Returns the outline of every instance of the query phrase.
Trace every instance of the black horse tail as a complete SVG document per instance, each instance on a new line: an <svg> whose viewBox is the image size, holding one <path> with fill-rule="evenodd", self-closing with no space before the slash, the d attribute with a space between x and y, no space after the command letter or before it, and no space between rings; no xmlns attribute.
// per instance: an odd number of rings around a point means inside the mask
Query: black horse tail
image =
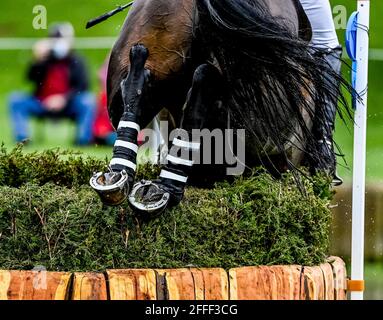
<svg viewBox="0 0 383 320"><path fill-rule="evenodd" d="M333 70L323 57L317 56L306 40L300 39L297 31L286 18L276 17L272 15L266 1L252 0L196 0L194 27L195 41L210 54L218 65L226 80L229 88L228 107L233 119L237 122L237 127L241 125L258 141L261 152L263 146L270 143L278 149L278 153L285 156L289 169L296 169L289 159L285 150L293 135L297 147L303 145L307 151L315 144L315 139L311 132L311 128L304 119L308 116L313 120L324 122L325 116L317 116L326 110L325 105L329 101L340 101L338 110L343 119L342 108L350 115L348 104L338 84L340 83L350 91L349 83ZM312 155L320 158L320 154Z"/></svg>

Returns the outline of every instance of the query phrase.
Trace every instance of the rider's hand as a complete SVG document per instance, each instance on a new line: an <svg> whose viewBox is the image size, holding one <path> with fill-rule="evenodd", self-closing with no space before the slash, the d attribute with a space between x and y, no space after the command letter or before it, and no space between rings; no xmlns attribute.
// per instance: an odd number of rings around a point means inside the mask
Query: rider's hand
<svg viewBox="0 0 383 320"><path fill-rule="evenodd" d="M44 105L47 110L53 112L57 112L62 111L65 107L67 103L67 99L65 95L60 94L56 94L48 97L43 102Z"/></svg>
<svg viewBox="0 0 383 320"><path fill-rule="evenodd" d="M42 61L46 59L49 55L51 51L52 45L50 40L48 39L43 39L45 40L41 40L36 43L33 48L33 54L36 61Z"/></svg>

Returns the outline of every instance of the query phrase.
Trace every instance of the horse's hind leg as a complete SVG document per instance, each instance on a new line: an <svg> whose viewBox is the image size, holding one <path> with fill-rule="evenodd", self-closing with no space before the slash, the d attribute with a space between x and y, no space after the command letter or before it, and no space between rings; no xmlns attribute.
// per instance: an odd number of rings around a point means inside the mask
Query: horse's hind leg
<svg viewBox="0 0 383 320"><path fill-rule="evenodd" d="M168 206L173 206L178 204L182 200L185 188L193 163L191 155L200 150L200 136L197 141L193 141L192 130L198 129L202 129L206 127L209 112L212 112L212 107L219 102L222 89L222 82L221 75L215 67L210 65L205 64L198 67L194 74L192 87L189 91L183 117L180 128L167 157L167 165L162 169L159 180L152 182L148 181L144 181L135 185L129 199L130 203L136 210L149 215L153 215L162 211Z"/></svg>
<svg viewBox="0 0 383 320"><path fill-rule="evenodd" d="M131 65L129 75L121 82L121 89L124 106L124 112L120 120L117 131L117 139L114 146L112 159L109 166L111 171L107 173L98 173L90 181L91 185L98 193L105 204L110 205L119 205L126 199L134 181L138 146L137 145L137 137L140 130L140 122L142 122L143 111L150 113L144 106L146 103L145 99L146 89L148 84L150 73L145 67L145 63L148 57L148 50L142 45L136 45L131 49L130 56L130 61Z"/></svg>

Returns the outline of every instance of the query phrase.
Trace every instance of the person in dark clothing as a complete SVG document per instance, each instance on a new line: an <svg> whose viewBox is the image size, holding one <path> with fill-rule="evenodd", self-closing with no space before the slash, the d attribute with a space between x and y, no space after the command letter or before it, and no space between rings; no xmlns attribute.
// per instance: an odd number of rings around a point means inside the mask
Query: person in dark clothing
<svg viewBox="0 0 383 320"><path fill-rule="evenodd" d="M74 35L73 28L69 23L55 24L50 30L48 39L38 42L34 49L35 60L30 67L27 74L30 81L36 86L33 95L17 92L12 94L9 101L10 113L13 125L15 140L20 143L29 140L28 124L30 116L41 117L70 118L75 120L77 124L76 145L86 145L92 142L92 131L95 109L95 99L92 94L88 92L89 84L86 67L83 60L71 50Z"/></svg>

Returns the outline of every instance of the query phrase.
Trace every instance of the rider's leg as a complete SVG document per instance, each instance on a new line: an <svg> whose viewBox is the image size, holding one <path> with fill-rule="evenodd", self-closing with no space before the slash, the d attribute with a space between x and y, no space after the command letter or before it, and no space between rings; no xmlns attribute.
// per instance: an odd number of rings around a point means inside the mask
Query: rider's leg
<svg viewBox="0 0 383 320"><path fill-rule="evenodd" d="M339 75L341 74L341 63L342 47L340 46L333 21L332 12L329 0L300 0L301 3L311 23L313 31L312 45L317 52L319 60L325 58L328 63L335 72ZM315 115L313 132L317 141L317 151L322 156L316 161L311 161L312 170L325 170L333 176L333 182L336 186L342 183L342 179L337 176L336 171L336 158L334 150L333 135L337 106L337 99L335 97L327 99L326 110L318 112ZM339 87L340 83L332 83L328 85ZM329 81L328 77L323 81Z"/></svg>
<svg viewBox="0 0 383 320"><path fill-rule="evenodd" d="M191 156L193 152L199 152L200 146L200 138L198 134L198 141L193 141L192 129L205 129L209 113L220 98L219 97L219 91L222 90L221 83L221 75L215 67L210 65L205 64L198 67L194 74L192 86L189 92L179 134L174 140L167 159L167 165L162 169L159 180L152 184L136 184L137 188L141 188L139 200L134 193L129 199L134 208L150 213L156 213L160 212L167 206L177 205L182 200L185 188L193 163ZM156 201L162 205L151 205L152 201ZM163 196L166 192L168 196L165 202ZM144 205L149 203L150 211L148 205Z"/></svg>
<svg viewBox="0 0 383 320"><path fill-rule="evenodd" d="M337 97L328 97L326 103L326 109L320 113L316 113L314 121L313 133L317 141L317 149L321 157L320 161L316 162L315 169L324 170L331 174L333 178L333 184L336 186L343 184L343 180L338 176L336 168L337 162L334 147L333 135L335 127L335 122L338 102ZM342 47L338 45L338 47L320 52L319 50L318 55L323 55L323 56L334 71L340 76L341 74L341 65ZM340 82L336 83L332 82L327 85L340 87ZM323 81L331 81L327 76Z"/></svg>
<svg viewBox="0 0 383 320"><path fill-rule="evenodd" d="M304 10L310 21L312 29L313 36L312 37L311 44L316 48L321 48L323 49L339 47L339 43L333 20L332 12L331 7L329 0L299 0Z"/></svg>

